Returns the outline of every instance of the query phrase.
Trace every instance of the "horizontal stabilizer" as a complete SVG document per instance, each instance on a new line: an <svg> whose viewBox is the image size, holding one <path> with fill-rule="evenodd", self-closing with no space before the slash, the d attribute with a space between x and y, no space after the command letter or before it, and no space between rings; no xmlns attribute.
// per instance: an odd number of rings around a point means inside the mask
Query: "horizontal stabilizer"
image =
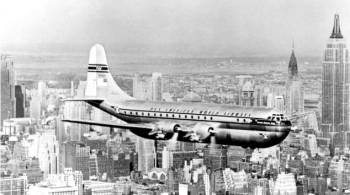
<svg viewBox="0 0 350 195"><path fill-rule="evenodd" d="M63 122L67 122L74 123L90 125L98 126L109 127L115 128L132 129L141 129L145 130L145 129L149 130L153 129L144 125L130 124L122 124L114 122L101 122L89 120L78 120L66 119L62 119Z"/></svg>

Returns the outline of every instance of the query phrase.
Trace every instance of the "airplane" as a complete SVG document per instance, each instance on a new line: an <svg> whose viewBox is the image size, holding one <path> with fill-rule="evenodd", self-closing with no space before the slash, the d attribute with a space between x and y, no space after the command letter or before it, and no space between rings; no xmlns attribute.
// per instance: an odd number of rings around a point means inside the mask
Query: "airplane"
<svg viewBox="0 0 350 195"><path fill-rule="evenodd" d="M124 123L73 119L64 118L62 121L67 122L98 126L127 129L139 136L144 138L156 140L169 140L174 139L178 141L197 143L213 143L223 145L234 145L246 148L266 148L281 143L287 136L292 129L292 123L281 113L272 108L260 107L248 107L229 105L203 103L151 101L138 100L130 96L121 89L114 80L112 76L108 65L105 51L103 46L99 44L95 44L90 50L85 94L85 98L78 98L68 99L65 101L83 101L123 121Z"/></svg>

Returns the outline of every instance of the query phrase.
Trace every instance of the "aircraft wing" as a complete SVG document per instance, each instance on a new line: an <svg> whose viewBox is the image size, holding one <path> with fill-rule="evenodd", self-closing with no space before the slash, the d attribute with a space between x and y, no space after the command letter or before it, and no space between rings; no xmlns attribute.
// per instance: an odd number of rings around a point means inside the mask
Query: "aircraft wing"
<svg viewBox="0 0 350 195"><path fill-rule="evenodd" d="M132 129L145 129L152 130L152 128L148 126L144 125L132 124L122 124L114 122L103 122L88 120L80 120L66 119L62 119L63 122L67 122L74 123L90 125L100 126L107 127L117 128Z"/></svg>
<svg viewBox="0 0 350 195"><path fill-rule="evenodd" d="M71 101L83 101L89 103L89 102L91 103L95 103L99 104L103 102L105 100L101 98L71 98L69 99L64 99L65 103L67 100L68 102Z"/></svg>

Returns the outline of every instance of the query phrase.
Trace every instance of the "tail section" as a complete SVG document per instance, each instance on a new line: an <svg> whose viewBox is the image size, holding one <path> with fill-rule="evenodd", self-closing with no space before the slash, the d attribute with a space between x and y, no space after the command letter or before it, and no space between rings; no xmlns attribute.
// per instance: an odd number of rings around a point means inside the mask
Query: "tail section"
<svg viewBox="0 0 350 195"><path fill-rule="evenodd" d="M114 80L110 72L105 52L103 46L99 44L95 44L90 50L89 59L86 88L85 93L85 97L98 98L102 98L107 99L113 101L134 99L131 97L122 90L120 88Z"/></svg>

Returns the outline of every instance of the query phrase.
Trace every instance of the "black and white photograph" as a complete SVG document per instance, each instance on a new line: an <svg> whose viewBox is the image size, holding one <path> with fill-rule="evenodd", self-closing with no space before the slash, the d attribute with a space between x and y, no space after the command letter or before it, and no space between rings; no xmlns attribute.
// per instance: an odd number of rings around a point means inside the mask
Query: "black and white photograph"
<svg viewBox="0 0 350 195"><path fill-rule="evenodd" d="M350 0L264 0L16 0L0 0L0 43L1 85L0 106L0 195L350 195L350 55Z"/></svg>

